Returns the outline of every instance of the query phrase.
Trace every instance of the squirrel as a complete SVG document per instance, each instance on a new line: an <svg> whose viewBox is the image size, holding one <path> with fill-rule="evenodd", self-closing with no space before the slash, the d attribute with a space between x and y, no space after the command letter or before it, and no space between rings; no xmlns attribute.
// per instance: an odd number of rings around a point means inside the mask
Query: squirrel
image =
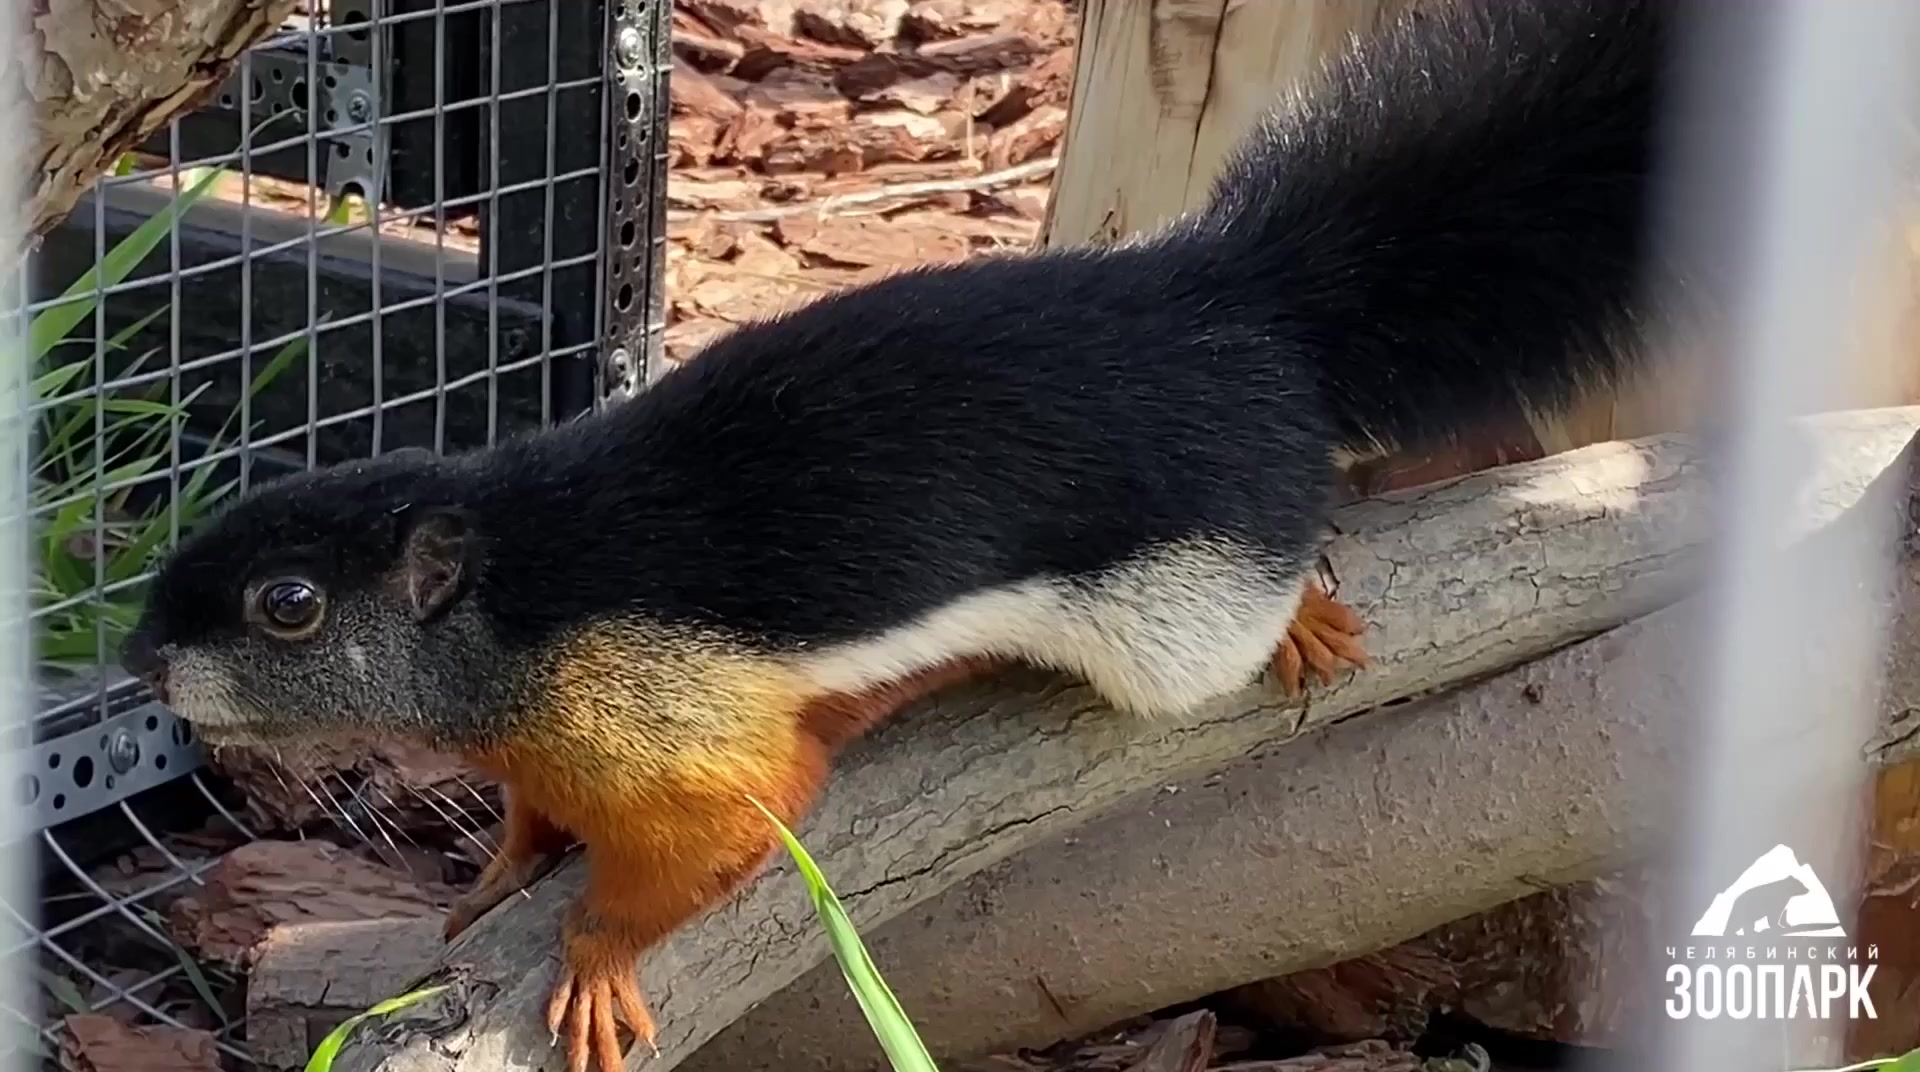
<svg viewBox="0 0 1920 1072"><path fill-rule="evenodd" d="M1667 51L1659 0L1459 0L1414 11L1330 62L1310 89L1265 115L1232 153L1207 202L1154 232L1102 248L1052 249L910 269L735 329L631 399L484 449L444 456L412 448L271 481L234 498L160 562L122 661L210 743L269 743L344 729L406 735L462 755L506 788L505 843L445 924L449 939L583 842L588 883L562 926L563 965L545 1012L574 1072L623 1067L620 1023L653 1048L655 1029L639 986L639 955L747 882L779 844L757 801L791 826L808 812L840 747L916 699L958 681L1021 664L1078 676L1123 717L1168 718L1267 676L1290 693L1365 669L1364 621L1315 579L1340 466L1406 446L1450 441L1480 421L1558 409L1639 369L1654 315L1647 297L1658 101Z"/></svg>

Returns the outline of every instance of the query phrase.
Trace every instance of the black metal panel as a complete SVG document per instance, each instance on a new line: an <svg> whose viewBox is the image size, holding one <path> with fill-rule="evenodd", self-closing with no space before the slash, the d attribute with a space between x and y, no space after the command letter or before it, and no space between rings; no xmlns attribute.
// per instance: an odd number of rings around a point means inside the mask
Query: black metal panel
<svg viewBox="0 0 1920 1072"><path fill-rule="evenodd" d="M367 261L336 253L316 256L314 270L318 306L329 319L314 338L317 396L310 410L305 370L266 387L251 405L258 440L303 427L313 415L323 421L367 407L375 401L369 361L374 281ZM235 348L241 336L241 268L236 264L181 279L179 304L128 340L126 350L108 356L110 376L132 355L153 351L166 355L177 318L182 365ZM380 289L383 356L381 398L392 400L436 387L436 311L431 302L393 309L435 295L435 280L390 258L381 266ZM499 364L526 362L540 353L543 315L539 306L505 298L495 304L480 290L452 296L442 303L448 381L476 376L487 367L488 333L497 328ZM261 343L307 327L308 250L297 248L253 258L250 315L256 369L272 355ZM36 264L35 298L51 297L93 264L95 211L87 201L47 237ZM206 388L189 410L193 426L209 432L222 426L237 405L242 383L238 358L183 373L182 396L204 383ZM499 433L531 432L543 421L539 367L533 363L498 377ZM447 448L457 450L485 445L489 421L488 384L478 381L445 392ZM195 212L181 228L180 249L183 270L236 256L243 246L236 231L199 222L207 213ZM383 415L382 448L434 445L436 397L389 407ZM316 459L321 465L367 455L372 449L371 419L358 417L316 430ZM107 329L117 332L167 303L168 288L158 285L107 300ZM104 213L108 246L144 222L145 214L109 206ZM142 262L129 279L165 278L169 257L164 245ZM282 449L304 455L304 436Z"/></svg>
<svg viewBox="0 0 1920 1072"><path fill-rule="evenodd" d="M556 0L517 0L492 10L499 23L498 95L585 81L584 85L496 100L498 143L487 156L484 187L498 192L483 203L481 218L481 270L505 275L551 262L594 254L602 245L600 181L602 72L604 10L600 0ZM499 293L546 308L553 326L551 349L586 348L552 361L552 416L561 421L593 406L598 327L594 264L591 260L504 283ZM491 89L494 75L494 39L491 32L483 43L480 78ZM482 145L491 144L495 130L489 123L481 132Z"/></svg>
<svg viewBox="0 0 1920 1072"><path fill-rule="evenodd" d="M478 107L447 107L477 100L482 95L481 54L485 15L474 9L434 17L392 21L387 30L388 70L386 114L393 117L442 108L442 148L436 153L436 125L432 115L402 119L388 125L389 201L402 208L433 205L439 195L447 199L467 198L483 189L479 138L484 110ZM434 11L434 0L388 0L386 7L393 15ZM436 192L435 167L442 169L442 188ZM472 215L473 209L450 210L449 216ZM441 83L436 103L436 78Z"/></svg>

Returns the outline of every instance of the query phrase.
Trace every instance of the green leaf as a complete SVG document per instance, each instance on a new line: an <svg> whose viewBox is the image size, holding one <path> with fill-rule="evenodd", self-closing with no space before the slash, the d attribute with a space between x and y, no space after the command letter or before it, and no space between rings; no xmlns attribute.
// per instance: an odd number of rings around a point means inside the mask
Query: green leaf
<svg viewBox="0 0 1920 1072"><path fill-rule="evenodd" d="M34 317L30 330L30 360L38 361L94 311L94 299L91 292L120 283L170 232L180 214L206 194L223 170L207 169L201 175L184 187L168 206L127 235L94 266L67 288L60 297L77 300L45 309Z"/></svg>
<svg viewBox="0 0 1920 1072"><path fill-rule="evenodd" d="M44 664L71 667L85 667L97 663L99 641L90 622L64 630L47 629L36 641L35 657Z"/></svg>
<svg viewBox="0 0 1920 1072"><path fill-rule="evenodd" d="M133 517L127 514L136 489L129 486L96 496L96 484L128 484L161 471L171 458L171 445L191 405L214 385L202 382L176 403L166 401L167 381L108 389L96 383L95 354L49 367L32 381L36 397L46 404L33 418L37 443L29 497L39 518L36 534L41 552L32 588L38 606L81 599L93 591L97 571L110 584L124 584L145 572L176 526L184 530L236 489L238 481L215 482L215 465L199 465L182 477L179 494ZM122 283L166 238L184 211L208 192L221 170L189 171L172 204L123 239L62 296L73 300L36 315L30 330L31 358L38 363L58 346L94 345L123 352L134 337L168 311L164 304L100 342L69 336L96 311L94 289ZM138 614L138 591L129 588L36 617L34 650L42 664L83 666L96 662L101 635L109 641L130 629ZM280 347L252 376L245 397L255 396L307 354L309 338L301 335ZM104 563L70 553L72 539L109 534ZM181 966L210 1007L223 1014L198 966L187 958ZM116 368L116 376L134 377L161 351L153 348ZM236 405L210 447L218 451L240 415Z"/></svg>
<svg viewBox="0 0 1920 1072"><path fill-rule="evenodd" d="M42 984L53 997L73 1013L84 1014L91 1012L91 1008L73 981L41 966L38 971Z"/></svg>
<svg viewBox="0 0 1920 1072"><path fill-rule="evenodd" d="M801 872L847 982L895 1072L939 1072L897 1000L871 960L856 931L820 870L801 844L765 805L752 801L772 823Z"/></svg>
<svg viewBox="0 0 1920 1072"><path fill-rule="evenodd" d="M330 1072L333 1062L344 1046L352 1030L365 1020L398 1011L435 995L447 988L443 985L423 989L378 1003L369 1009L346 1020L326 1035L315 1049L305 1067L305 1072Z"/></svg>
<svg viewBox="0 0 1920 1072"><path fill-rule="evenodd" d="M169 509L163 509L143 524L136 536L114 554L106 569L107 584L116 584L129 580L144 570L170 534Z"/></svg>

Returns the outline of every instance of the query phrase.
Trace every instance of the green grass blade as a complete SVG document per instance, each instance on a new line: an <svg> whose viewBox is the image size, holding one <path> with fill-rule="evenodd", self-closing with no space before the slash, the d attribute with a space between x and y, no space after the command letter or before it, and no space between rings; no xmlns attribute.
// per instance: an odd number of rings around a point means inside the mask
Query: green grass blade
<svg viewBox="0 0 1920 1072"><path fill-rule="evenodd" d="M190 953L166 934L164 921L153 909L143 909L142 914L160 935L164 945L170 949L194 989L203 1002L220 1020L223 1026L232 1027L232 1022L199 964Z"/></svg>
<svg viewBox="0 0 1920 1072"><path fill-rule="evenodd" d="M332 1065L354 1028L367 1019L387 1015L438 994L446 988L442 985L422 989L377 1004L371 1008L348 1019L326 1035L312 1053L305 1067L305 1072L331 1072Z"/></svg>
<svg viewBox="0 0 1920 1072"><path fill-rule="evenodd" d="M895 1072L938 1072L937 1067L898 1002L876 968L829 884L806 850L777 817L755 799L754 803L771 822L800 870L848 984Z"/></svg>
<svg viewBox="0 0 1920 1072"><path fill-rule="evenodd" d="M269 383L280 375L292 364L307 352L308 340L306 336L300 336L286 343L267 364L257 371L248 389L248 398L255 397ZM327 313L316 321L316 326L324 324L331 314Z"/></svg>
<svg viewBox="0 0 1920 1072"><path fill-rule="evenodd" d="M301 336L287 343L255 375L247 390L247 398L252 399L274 378L278 376L296 360L307 352L308 336ZM222 425L209 439L209 450L217 450L225 440L234 422L241 414L241 407L237 406L229 412ZM315 321L315 328L327 322L332 315L329 311Z"/></svg>
<svg viewBox="0 0 1920 1072"><path fill-rule="evenodd" d="M179 192L166 208L144 222L107 252L100 262L86 272L63 292L61 298L82 299L49 307L34 317L30 330L30 359L38 361L79 324L94 313L94 300L84 297L99 288L121 283L140 262L154 250L170 231L179 215L203 196L222 173L221 169L208 169Z"/></svg>
<svg viewBox="0 0 1920 1072"><path fill-rule="evenodd" d="M1870 1072L1875 1069L1884 1072L1920 1072L1920 1049L1916 1049L1903 1055L1876 1058L1834 1069L1798 1070L1798 1072Z"/></svg>
<svg viewBox="0 0 1920 1072"><path fill-rule="evenodd" d="M324 218L323 222L331 226L342 226L351 222L354 200L350 195L344 194L330 199L330 204Z"/></svg>
<svg viewBox="0 0 1920 1072"><path fill-rule="evenodd" d="M66 977L41 967L37 969L43 986L59 1003L75 1014L88 1014L91 1008L79 990L76 984Z"/></svg>
<svg viewBox="0 0 1920 1072"><path fill-rule="evenodd" d="M163 304L151 312L123 328L108 339L104 344L104 348L110 351L122 351L130 339L168 310L167 306ZM64 340L64 342L81 343L87 341L82 339ZM144 361L144 357L135 363L134 368ZM132 368L122 375L132 375Z"/></svg>
<svg viewBox="0 0 1920 1072"><path fill-rule="evenodd" d="M65 504L46 522L43 537L47 556L51 562L63 562L72 560L67 551L67 543L74 538L91 534L92 527L88 518L95 503L88 499L79 499ZM52 578L60 591L73 592L73 588L61 575ZM90 589L92 581L90 576L80 583L80 590Z"/></svg>
<svg viewBox="0 0 1920 1072"><path fill-rule="evenodd" d="M171 418L175 416L177 411L170 403L137 398L111 397L100 400L98 408L107 413L148 417Z"/></svg>
<svg viewBox="0 0 1920 1072"><path fill-rule="evenodd" d="M57 394L80 373L88 369L90 360L78 360L67 364L58 366L36 377L32 385L35 399L44 400Z"/></svg>

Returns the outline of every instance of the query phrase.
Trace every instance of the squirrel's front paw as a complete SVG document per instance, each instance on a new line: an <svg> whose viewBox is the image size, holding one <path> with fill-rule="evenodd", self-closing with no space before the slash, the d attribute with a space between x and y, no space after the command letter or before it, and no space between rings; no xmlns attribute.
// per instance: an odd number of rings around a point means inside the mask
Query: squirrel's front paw
<svg viewBox="0 0 1920 1072"><path fill-rule="evenodd" d="M577 908L567 921L565 956L558 985L552 991L547 1009L547 1025L557 1041L564 1026L568 1040L568 1072L588 1072L590 1056L600 1072L622 1072L625 1057L616 1032L616 1014L656 1056L655 1027L636 982L638 952L613 929L598 922L591 913Z"/></svg>
<svg viewBox="0 0 1920 1072"><path fill-rule="evenodd" d="M443 926L443 938L448 941L452 940L507 897L519 892L538 878L553 858L548 853L516 861L503 851L491 860L470 891L457 900L449 910Z"/></svg>
<svg viewBox="0 0 1920 1072"><path fill-rule="evenodd" d="M1312 669L1323 685L1331 685L1341 662L1356 668L1366 665L1368 655L1358 638L1365 630L1365 624L1353 610L1325 593L1316 581L1309 580L1304 591L1300 606L1272 660L1272 667L1285 691L1291 695L1300 692L1304 682L1304 669Z"/></svg>

